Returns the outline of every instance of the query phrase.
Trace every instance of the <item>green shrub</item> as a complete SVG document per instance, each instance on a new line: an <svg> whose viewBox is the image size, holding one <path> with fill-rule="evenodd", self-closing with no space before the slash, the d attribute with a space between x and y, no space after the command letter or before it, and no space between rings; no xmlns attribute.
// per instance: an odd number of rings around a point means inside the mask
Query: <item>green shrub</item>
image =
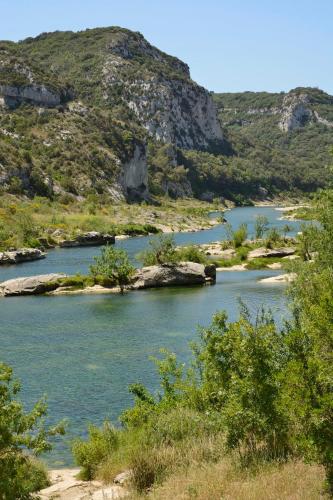
<svg viewBox="0 0 333 500"><path fill-rule="evenodd" d="M46 428L43 421L47 408L44 401L40 400L29 413L25 413L22 404L16 398L20 390L20 384L13 380L11 368L4 364L0 364L0 427L1 431L0 446L0 488L1 496L4 500L32 498L31 493L45 487L48 483L47 474L44 468L33 458L51 449L49 437L64 432L63 426L59 425L51 429Z"/></svg>
<svg viewBox="0 0 333 500"><path fill-rule="evenodd" d="M141 253L138 257L142 262L144 266L150 266L158 264L171 263L177 261L177 252L173 235L166 235L162 234L152 239L149 242L149 248Z"/></svg>
<svg viewBox="0 0 333 500"><path fill-rule="evenodd" d="M271 228L267 234L267 237L265 243L266 248L274 248L277 244L281 242L281 235L277 228Z"/></svg>
<svg viewBox="0 0 333 500"><path fill-rule="evenodd" d="M250 248L241 246L237 248L237 255L240 259L241 261L245 261L250 250Z"/></svg>
<svg viewBox="0 0 333 500"><path fill-rule="evenodd" d="M173 464L173 456L167 449L164 454L161 449L156 448L145 447L136 451L131 458L130 464L132 472L131 482L136 491L140 493L146 492L150 487L157 483L160 483L166 476L167 470L171 468Z"/></svg>
<svg viewBox="0 0 333 500"><path fill-rule="evenodd" d="M241 224L238 229L236 229L233 233L233 244L235 248L241 247L247 237L247 225L245 224Z"/></svg>
<svg viewBox="0 0 333 500"><path fill-rule="evenodd" d="M186 261L199 263L203 264L207 263L208 260L206 256L200 248L194 245L190 245L185 247L177 249L177 260L182 261Z"/></svg>
<svg viewBox="0 0 333 500"><path fill-rule="evenodd" d="M239 248L244 242L247 238L248 231L247 229L247 225L243 223L235 230L234 231L231 225L232 224L226 224L225 228L226 230L229 245L231 245L232 244L234 248Z"/></svg>
<svg viewBox="0 0 333 500"><path fill-rule="evenodd" d="M122 291L123 291L125 285L129 283L135 271L135 269L129 261L127 253L121 249L116 249L108 245L103 247L100 256L94 257L95 263L94 265L90 266L90 271L92 276L97 279L104 279L110 284L119 285Z"/></svg>
<svg viewBox="0 0 333 500"><path fill-rule="evenodd" d="M268 229L268 220L266 216L262 215L258 215L256 218L255 223L255 238L257 239L262 239L265 233Z"/></svg>
<svg viewBox="0 0 333 500"><path fill-rule="evenodd" d="M92 286L94 283L94 281L91 277L78 274L77 275L64 278L61 278L59 281L63 287L71 287L79 289L84 288L87 286Z"/></svg>
<svg viewBox="0 0 333 500"><path fill-rule="evenodd" d="M83 480L90 480L95 477L99 466L117 450L119 445L119 440L117 432L108 422L105 422L103 427L100 429L92 425L89 426L88 431L88 440L85 441L78 439L72 443L72 451L76 463L82 467L80 475Z"/></svg>

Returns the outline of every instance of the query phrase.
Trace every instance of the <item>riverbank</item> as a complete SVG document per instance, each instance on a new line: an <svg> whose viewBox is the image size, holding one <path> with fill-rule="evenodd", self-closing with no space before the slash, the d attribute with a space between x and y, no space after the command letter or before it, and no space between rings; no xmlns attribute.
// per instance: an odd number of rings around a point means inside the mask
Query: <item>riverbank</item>
<svg viewBox="0 0 333 500"><path fill-rule="evenodd" d="M113 480L113 484L106 485L101 481L96 480L88 481L84 481L79 478L80 468L66 468L62 469L52 469L48 472L51 485L37 493L40 500L52 500L56 498L58 500L113 500L126 497L129 493L126 487L125 475L121 474Z"/></svg>
<svg viewBox="0 0 333 500"><path fill-rule="evenodd" d="M51 201L45 198L26 199L22 200L12 195L0 196L0 221L2 228L0 246L0 251L4 251L22 248L50 248L60 246L61 242L75 240L84 233L95 232L117 236L134 236L147 235L159 232L171 233L178 232L195 232L210 228L220 223L222 219L217 217L227 208L223 205L218 203L213 204L192 199L176 200L165 200L160 204L155 206L144 204L107 204L97 197L93 199L77 200L69 198L66 203L58 201ZM218 211L216 219L209 218L209 214L213 210Z"/></svg>
<svg viewBox="0 0 333 500"><path fill-rule="evenodd" d="M0 251L6 251L25 247L46 249L60 246L61 242L72 241L86 233L95 232L113 235L122 238L134 236L143 236L159 232L168 233L191 233L206 230L222 223L224 219L224 212L233 208L234 204L225 200L223 203L217 200L210 203L191 198L187 199L173 200L166 198L161 198L156 205L115 203L111 204L101 197L90 197L86 199L78 200L72 197L52 201L45 198L24 199L11 195L2 195L0 199L0 222L3 228L1 235ZM291 205L295 200L277 198L253 203L253 206L264 207L271 207ZM216 214L215 218L210 216L214 211Z"/></svg>

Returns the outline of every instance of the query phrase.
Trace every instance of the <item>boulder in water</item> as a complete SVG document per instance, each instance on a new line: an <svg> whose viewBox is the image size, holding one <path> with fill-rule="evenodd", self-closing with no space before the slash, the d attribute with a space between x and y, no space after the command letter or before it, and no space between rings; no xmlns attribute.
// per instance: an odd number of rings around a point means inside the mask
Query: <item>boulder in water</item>
<svg viewBox="0 0 333 500"><path fill-rule="evenodd" d="M269 258L282 257L289 256L295 254L296 250L295 248L289 247L284 247L272 249L268 249L264 247L260 247L249 252L248 257L248 259L261 258Z"/></svg>
<svg viewBox="0 0 333 500"><path fill-rule="evenodd" d="M64 240L60 242L60 247L67 248L73 247L88 246L100 246L108 244L115 244L115 236L110 234L102 233L96 231L92 231L87 233L79 234L75 239L69 240Z"/></svg>
<svg viewBox="0 0 333 500"><path fill-rule="evenodd" d="M32 248L21 248L21 249L10 251L0 252L0 265L12 264L16 264L41 259L46 257L45 253L38 249Z"/></svg>
<svg viewBox="0 0 333 500"><path fill-rule="evenodd" d="M216 269L215 265L206 266L202 264L190 262L181 262L179 263L170 263L145 267L137 271L134 277L132 288L137 289L170 286L179 286L201 284L216 282Z"/></svg>
<svg viewBox="0 0 333 500"><path fill-rule="evenodd" d="M59 285L59 279L66 277L66 274L49 274L27 277L23 277L11 279L4 282L0 284L0 296L6 297L7 296L33 295L42 294L56 289Z"/></svg>

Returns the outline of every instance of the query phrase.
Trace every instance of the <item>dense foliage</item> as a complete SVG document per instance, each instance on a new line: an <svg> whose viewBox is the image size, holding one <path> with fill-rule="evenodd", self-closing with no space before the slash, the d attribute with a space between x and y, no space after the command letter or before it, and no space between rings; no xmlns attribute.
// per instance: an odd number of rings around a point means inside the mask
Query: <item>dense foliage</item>
<svg viewBox="0 0 333 500"><path fill-rule="evenodd" d="M33 458L52 448L49 442L50 436L63 432L63 426L58 426L52 429L47 429L44 424L43 418L46 414L46 405L44 400L39 401L30 412L25 412L22 404L17 398L20 388L18 381L13 380L12 370L6 365L0 363L0 496L1 500L23 499L30 499L30 494L48 485L47 475L42 465Z"/></svg>

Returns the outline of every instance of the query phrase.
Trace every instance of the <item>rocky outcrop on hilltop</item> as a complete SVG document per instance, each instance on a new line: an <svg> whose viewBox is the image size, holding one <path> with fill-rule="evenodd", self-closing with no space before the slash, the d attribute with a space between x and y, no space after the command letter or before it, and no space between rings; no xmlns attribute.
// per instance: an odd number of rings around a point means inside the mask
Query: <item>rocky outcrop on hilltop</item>
<svg viewBox="0 0 333 500"><path fill-rule="evenodd" d="M309 109L310 99L307 94L300 94L296 95L291 93L292 94L287 94L283 100L283 106L281 110L281 118L279 122L279 126L281 130L285 132L289 132L300 127L304 126L307 122L311 121L313 117L313 113L311 109Z"/></svg>
<svg viewBox="0 0 333 500"><path fill-rule="evenodd" d="M223 137L215 106L209 92L191 80L188 66L176 58L170 57L151 45L138 33L122 32L117 39L108 44L106 58L102 69L103 75L104 96L105 100L113 99L115 88L121 88L121 99L133 112L151 136L160 141L173 144L181 148L194 149L207 149L213 143L222 142ZM136 65L139 58L148 63L141 68ZM132 77L127 77L130 72Z"/></svg>
<svg viewBox="0 0 333 500"><path fill-rule="evenodd" d="M33 84L28 85L19 86L5 85L0 85L0 96L2 105L11 108L15 108L24 102L31 103L41 106L50 107L54 107L60 105L62 100L60 93L57 93L51 89L43 85Z"/></svg>
<svg viewBox="0 0 333 500"><path fill-rule="evenodd" d="M133 156L124 163L121 175L119 180L123 190L125 198L130 201L149 200L148 177L148 171L146 153L146 147L142 144L139 143L134 146Z"/></svg>
<svg viewBox="0 0 333 500"><path fill-rule="evenodd" d="M9 52L0 48L0 106L15 110L21 104L25 103L45 107L55 107L59 105L74 96L68 87L61 86L57 80L55 75L45 75L39 71L35 71L33 67L28 63L22 63L19 59Z"/></svg>
<svg viewBox="0 0 333 500"><path fill-rule="evenodd" d="M190 81L171 80L155 78L148 82L137 80L126 88L124 98L151 136L162 142L171 143L181 148L190 149L208 149L214 143L222 142L223 137L221 128L217 118L216 108L208 92Z"/></svg>

